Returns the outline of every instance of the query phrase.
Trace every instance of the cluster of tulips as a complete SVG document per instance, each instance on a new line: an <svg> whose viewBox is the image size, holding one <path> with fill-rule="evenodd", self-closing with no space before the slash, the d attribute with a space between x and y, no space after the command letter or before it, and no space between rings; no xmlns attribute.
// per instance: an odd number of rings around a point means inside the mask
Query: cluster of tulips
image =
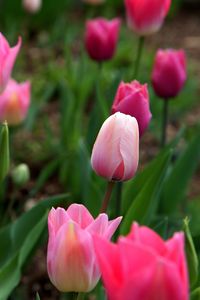
<svg viewBox="0 0 200 300"><path fill-rule="evenodd" d="M66 210L60 207L56 209L52 208L48 216L48 223L49 237L47 255L47 267L50 280L57 289L62 292L78 292L78 300L81 294L91 291L97 284L101 276L108 300L189 300L189 281L184 246L184 232L176 232L171 239L165 241L155 232L151 229L134 222L127 236L120 236L115 244L110 240L123 218L119 216L110 222L106 212L114 183L126 181L134 177L137 170L139 158L139 141L147 129L152 116L150 109L149 93L147 84L142 84L137 80L142 44L145 36L155 33L160 29L169 10L171 0L125 0L128 26L140 36L139 52L136 63L135 77L132 82L126 83L122 81L119 85L111 110L111 115L106 119L101 128L94 144L91 157L91 165L95 172L108 181L108 186L99 216L95 220L85 206L78 204L73 204ZM7 121L9 125L16 125L23 121L27 113L30 101L30 82L19 84L11 78L12 69L21 45L21 38L15 47L11 48L1 33L0 38L0 60L1 64L0 77L0 118L2 122ZM156 54L151 77L152 85L156 94L163 99L165 108L170 99L176 97L183 87L186 80L186 60L184 51L169 49L165 50L159 49ZM86 22L85 45L86 49L91 59L99 63L111 59L114 55L117 44L121 21L117 18L110 21L103 18L98 18ZM103 1L87 0L91 4L98 4Z"/></svg>

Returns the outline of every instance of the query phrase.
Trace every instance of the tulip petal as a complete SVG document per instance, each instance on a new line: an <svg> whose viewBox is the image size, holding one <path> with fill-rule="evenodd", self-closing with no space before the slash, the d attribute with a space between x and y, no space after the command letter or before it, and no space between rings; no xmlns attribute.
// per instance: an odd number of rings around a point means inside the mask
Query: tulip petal
<svg viewBox="0 0 200 300"><path fill-rule="evenodd" d="M90 213L84 205L78 204L73 204L68 207L67 212L70 218L75 222L83 229L87 227L89 225L94 221L94 219Z"/></svg>

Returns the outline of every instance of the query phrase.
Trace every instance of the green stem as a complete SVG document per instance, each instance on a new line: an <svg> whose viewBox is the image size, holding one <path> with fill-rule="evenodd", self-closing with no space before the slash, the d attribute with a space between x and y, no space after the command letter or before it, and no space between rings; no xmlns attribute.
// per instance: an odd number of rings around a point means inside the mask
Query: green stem
<svg viewBox="0 0 200 300"><path fill-rule="evenodd" d="M121 212L121 208L122 194L123 182L117 182L116 191L116 209L115 213L116 217L120 216Z"/></svg>
<svg viewBox="0 0 200 300"><path fill-rule="evenodd" d="M166 135L167 127L168 120L169 108L169 102L168 104L169 100L168 99L164 99L163 101L163 105L162 122L162 127L161 144L161 148L163 148L165 146L167 138L167 133Z"/></svg>
<svg viewBox="0 0 200 300"><path fill-rule="evenodd" d="M105 101L104 97L102 97L101 92L101 84L102 74L103 64L104 63L100 62L98 64L98 74L96 82L96 92L97 102L102 115L104 121L108 116L108 110L107 105Z"/></svg>
<svg viewBox="0 0 200 300"><path fill-rule="evenodd" d="M142 53L144 44L144 38L145 40L144 36L140 36L139 39L138 43L137 54L135 63L134 78L135 79L138 75L140 65Z"/></svg>
<svg viewBox="0 0 200 300"><path fill-rule="evenodd" d="M110 181L110 183L109 181L107 187L106 191L102 204L100 211L100 213L105 213L107 210L109 202L112 192L115 182Z"/></svg>
<svg viewBox="0 0 200 300"><path fill-rule="evenodd" d="M77 300L83 300L84 299L84 295L86 294L82 293L78 293L77 298Z"/></svg>

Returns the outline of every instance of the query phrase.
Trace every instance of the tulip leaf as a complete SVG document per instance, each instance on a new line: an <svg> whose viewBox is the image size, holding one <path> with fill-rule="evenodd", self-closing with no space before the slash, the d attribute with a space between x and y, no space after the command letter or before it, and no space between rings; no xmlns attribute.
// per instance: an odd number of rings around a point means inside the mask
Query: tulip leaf
<svg viewBox="0 0 200 300"><path fill-rule="evenodd" d="M40 297L38 293L36 295L36 300L40 300Z"/></svg>
<svg viewBox="0 0 200 300"><path fill-rule="evenodd" d="M190 285L192 288L196 282L198 278L198 259L196 251L194 245L190 230L189 225L189 219L187 218L185 218L183 222L183 229L185 233L185 243L187 262L188 267L189 271Z"/></svg>
<svg viewBox="0 0 200 300"><path fill-rule="evenodd" d="M24 214L12 223L4 227L0 231L1 246L0 249L0 300L6 300L14 288L16 287L20 280L22 268L24 265L27 259L35 248L40 238L46 227L47 221L47 214L48 210L53 206L57 206L62 204L67 200L67 195L62 195L58 196L52 197L42 201L30 210Z"/></svg>
<svg viewBox="0 0 200 300"><path fill-rule="evenodd" d="M184 129L181 129L174 140L162 150L159 154L153 161L149 163L145 169L139 172L133 180L128 182L124 185L123 197L122 202L122 212L123 216L126 213L130 206L132 202L141 190L141 188L142 188L153 173L157 165L164 155L169 152L169 150L174 148L177 144L182 136L184 132Z"/></svg>
<svg viewBox="0 0 200 300"><path fill-rule="evenodd" d="M193 174L197 167L200 160L200 142L199 144L200 136L199 132L192 140L180 156L175 162L173 168L172 166L171 171L165 181L161 195L161 199L162 209L164 213L172 213L175 209L178 204L184 198L187 186Z"/></svg>
<svg viewBox="0 0 200 300"><path fill-rule="evenodd" d="M7 123L4 123L2 129L1 128L0 141L0 182L4 179L7 174L9 170L9 133Z"/></svg>
<svg viewBox="0 0 200 300"><path fill-rule="evenodd" d="M126 234L129 230L133 221L137 221L143 224L149 224L150 220L153 216L158 204L158 201L161 189L166 172L171 156L171 151L169 150L162 153L156 161L154 168L151 173L147 169L146 172L149 176L146 179L141 188L140 184L140 190L137 194L135 198L127 212L123 220L121 227L121 233Z"/></svg>
<svg viewBox="0 0 200 300"><path fill-rule="evenodd" d="M197 288L192 292L190 296L190 300L200 300L200 287Z"/></svg>

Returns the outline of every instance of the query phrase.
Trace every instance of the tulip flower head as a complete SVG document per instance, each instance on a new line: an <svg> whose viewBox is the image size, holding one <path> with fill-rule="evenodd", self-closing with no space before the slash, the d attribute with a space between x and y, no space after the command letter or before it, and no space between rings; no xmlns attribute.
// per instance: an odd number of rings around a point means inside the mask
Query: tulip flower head
<svg viewBox="0 0 200 300"><path fill-rule="evenodd" d="M120 237L117 244L106 241L96 236L94 238L95 249L108 299L109 300L153 300L157 299L162 300L189 300L188 276L184 248L184 236L182 232L174 234L172 238L166 241L162 240L159 235L147 227L143 226L139 227L138 223L134 223L128 236L124 237Z"/></svg>
<svg viewBox="0 0 200 300"><path fill-rule="evenodd" d="M150 122L152 116L150 111L149 102L149 95L147 87L147 84L142 85L137 81L135 80L130 83L125 83L122 81L119 86L112 106L112 113L121 112L129 115L136 118L139 128L140 137L144 134Z"/></svg>
<svg viewBox="0 0 200 300"><path fill-rule="evenodd" d="M17 125L21 123L25 118L30 104L30 82L26 81L26 82L20 84L15 81L11 79L10 79L5 90L0 96L0 122L2 122L7 121L9 125Z"/></svg>
<svg viewBox="0 0 200 300"><path fill-rule="evenodd" d="M185 83L187 77L186 68L186 58L184 50L175 50L171 49L163 50L159 49L156 54L155 59L152 75L152 83L155 93L160 97L167 99L171 98L176 97L183 87Z"/></svg>
<svg viewBox="0 0 200 300"><path fill-rule="evenodd" d="M125 0L125 4L128 24L130 28L134 31L139 35L144 36L152 34L156 32L160 29L167 14L169 10L171 4L171 0Z"/></svg>
<svg viewBox="0 0 200 300"><path fill-rule="evenodd" d="M93 289L97 283L100 277L100 275L93 244L93 234L97 235L107 240L110 239L121 221L121 216L109 222L107 214L100 214L95 220L83 205L73 204L66 210L59 208L56 209L52 208L49 214L48 219L49 238L47 256L47 267L49 276L51 281L58 290L64 292L74 291L75 292L87 292Z"/></svg>
<svg viewBox="0 0 200 300"><path fill-rule="evenodd" d="M96 139L92 152L91 161L92 167L98 175L103 177L110 181L125 181L131 179L134 175L137 169L139 157L139 132L137 120L134 117L118 112L109 117L103 124Z"/></svg>
<svg viewBox="0 0 200 300"><path fill-rule="evenodd" d="M8 43L4 36L0 32L0 94L4 91L9 80L11 76L12 70L17 56L21 46L21 37L19 37L17 45L11 48Z"/></svg>
<svg viewBox="0 0 200 300"><path fill-rule="evenodd" d="M42 4L42 0L23 0L23 6L25 10L29 13L37 13L40 9Z"/></svg>
<svg viewBox="0 0 200 300"><path fill-rule="evenodd" d="M116 18L110 21L103 18L98 18L91 20L87 21L86 25L85 42L85 46L89 56L92 59L99 62L109 60L113 57L116 49L118 38L120 26L120 19Z"/></svg>

